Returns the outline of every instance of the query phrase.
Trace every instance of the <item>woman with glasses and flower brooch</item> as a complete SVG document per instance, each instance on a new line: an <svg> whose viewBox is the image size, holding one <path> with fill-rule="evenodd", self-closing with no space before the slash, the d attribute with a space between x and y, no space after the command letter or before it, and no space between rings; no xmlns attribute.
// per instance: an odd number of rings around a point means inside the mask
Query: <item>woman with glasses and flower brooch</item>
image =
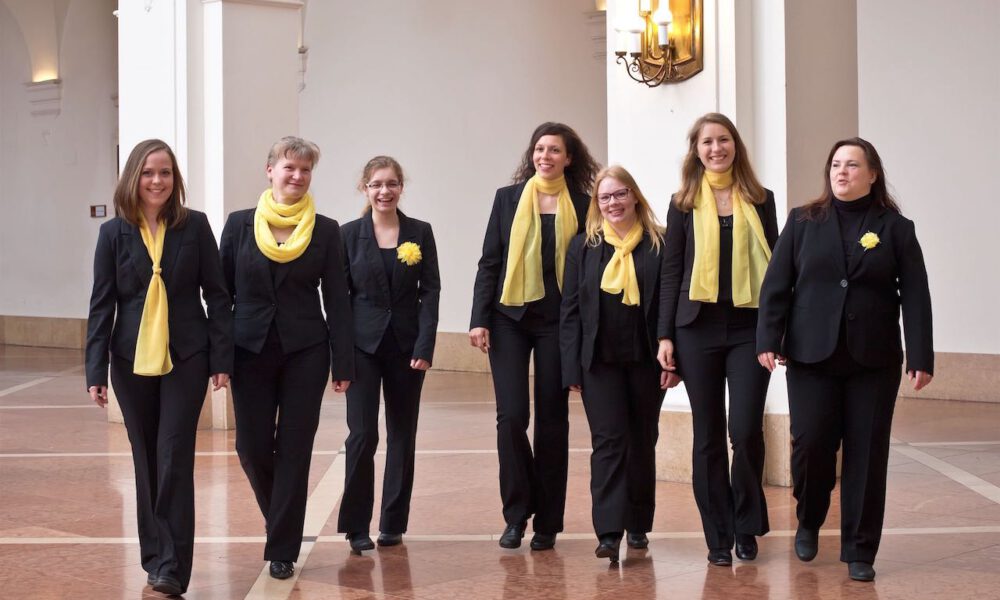
<svg viewBox="0 0 1000 600"><path fill-rule="evenodd" d="M792 440L791 466L798 523L794 547L799 560L811 561L818 552L818 532L825 520L836 481L837 450L842 444L840 561L847 562L849 578L866 582L875 579L873 564L879 545L884 515L891 424L904 355L899 324L901 308L904 328L906 371L915 391L931 383L934 363L931 303L926 271L913 222L902 216L888 189L882 161L872 144L858 137L837 141L827 156L823 195L809 204L792 210L778 241L762 287L757 342L759 363L772 372L776 364L786 364Z"/></svg>
<svg viewBox="0 0 1000 600"><path fill-rule="evenodd" d="M265 520L267 539L264 552L272 578L285 579L292 576L302 543L312 449L326 383L332 375L332 389L339 393L346 391L355 375L350 301L345 279L339 223L317 213L309 190L313 169L320 158L318 146L292 135L276 142L269 152L265 170L271 184L261 195L255 208L233 212L223 230L220 251L234 306L235 370L232 380L236 423L236 449Z"/></svg>
<svg viewBox="0 0 1000 600"><path fill-rule="evenodd" d="M378 540L378 546L398 545L407 529L414 474L415 443L421 387L432 362L438 318L440 280L433 231L428 223L407 216L397 209L404 183L403 169L393 157L377 156L366 163L358 189L368 198L361 218L343 225L347 280L353 310L356 378L347 392L347 422L350 432L346 442L345 487L338 520L338 531L345 534L354 553L375 548L369 534L374 499L374 457L378 444L380 388L385 400L387 447Z"/></svg>
<svg viewBox="0 0 1000 600"><path fill-rule="evenodd" d="M568 390L562 385L559 340L559 317L565 259L570 240L583 230L591 185L598 168L578 134L565 124L547 122L536 128L514 176L514 184L497 190L486 232L475 284L469 343L489 355L497 406L497 439L500 469L500 489L506 526L498 544L504 548L519 548L529 519L534 515L533 551L553 548L557 533L563 530L568 461ZM534 355L534 445L526 433L531 414L529 387L529 359Z"/></svg>
<svg viewBox="0 0 1000 600"><path fill-rule="evenodd" d="M592 436L591 475L592 519L599 542L595 555L618 563L620 540L626 530L628 547L640 549L647 547L655 508L655 453L660 409L666 389L679 381L676 375L661 368L656 359L663 229L631 175L622 166L611 166L597 174L586 220L586 232L574 238L567 253L561 312L560 335L563 382L570 390L581 392Z"/></svg>
<svg viewBox="0 0 1000 600"><path fill-rule="evenodd" d="M709 552L708 561L715 566L731 566L734 541L738 559L754 560L759 552L756 539L769 531L766 502L762 485L765 452L763 429L763 415L770 374L756 362L755 339L760 288L778 233L773 193L763 188L756 178L745 147L733 123L721 113L707 113L696 121L688 133L689 148L683 164L681 189L673 196L668 209L661 293L659 360L664 369L680 374L690 401L693 426L693 488ZM729 389L728 435L733 451L731 470L727 445L726 384Z"/></svg>

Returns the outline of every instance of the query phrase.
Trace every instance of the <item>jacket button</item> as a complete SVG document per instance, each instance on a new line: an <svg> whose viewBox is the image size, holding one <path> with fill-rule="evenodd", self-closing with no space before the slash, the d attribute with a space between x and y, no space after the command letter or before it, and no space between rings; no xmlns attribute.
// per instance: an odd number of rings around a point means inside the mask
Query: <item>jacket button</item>
<svg viewBox="0 0 1000 600"><path fill-rule="evenodd" d="M851 321L855 320L855 314L853 313L848 313L847 317L849 321Z"/></svg>
<svg viewBox="0 0 1000 600"><path fill-rule="evenodd" d="M846 279L842 279L840 283L840 285L843 289L844 288L848 287L848 282Z"/></svg>
<svg viewBox="0 0 1000 600"><path fill-rule="evenodd" d="M391 308L386 308L385 311L387 313L391 313Z"/></svg>

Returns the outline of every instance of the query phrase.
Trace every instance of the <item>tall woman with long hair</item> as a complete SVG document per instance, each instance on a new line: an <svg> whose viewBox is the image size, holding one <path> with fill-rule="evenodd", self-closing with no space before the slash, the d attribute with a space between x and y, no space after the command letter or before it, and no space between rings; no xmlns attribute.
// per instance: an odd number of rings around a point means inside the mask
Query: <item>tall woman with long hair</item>
<svg viewBox="0 0 1000 600"><path fill-rule="evenodd" d="M138 143L128 158L114 194L115 217L101 226L96 248L86 347L86 377L90 398L102 408L107 404L109 357L111 380L124 420L132 450L136 481L138 533L142 566L154 590L166 594L182 594L188 587L192 569L195 515L193 471L196 429L210 377L216 391L227 385L233 369L232 315L230 301L213 233L205 214L185 208L185 187L173 152L164 141L152 139ZM202 295L209 311L203 308Z"/></svg>
<svg viewBox="0 0 1000 600"><path fill-rule="evenodd" d="M475 283L469 343L489 355L497 406L497 439L500 468L500 489L506 526L499 543L502 548L519 548L529 518L534 516L531 549L544 550L554 547L557 533L563 530L568 461L568 391L562 386L558 328L565 259L571 238L583 230L591 186L598 167L578 134L565 124L548 122L536 127L511 185L498 189L487 228ZM529 359L534 354L534 445L528 440L527 429L531 414L529 387Z"/></svg>
<svg viewBox="0 0 1000 600"><path fill-rule="evenodd" d="M688 151L683 163L681 186L668 207L661 291L659 358L662 366L681 375L691 404L693 428L693 486L712 565L731 565L734 541L738 559L753 560L758 552L756 537L769 532L766 502L762 486L764 455L763 414L770 374L756 362L755 337L760 288L778 233L773 193L761 186L754 173L745 146L732 122L722 114L708 113L697 120L688 133ZM727 449L726 385L729 389L728 434L733 450L731 469Z"/></svg>

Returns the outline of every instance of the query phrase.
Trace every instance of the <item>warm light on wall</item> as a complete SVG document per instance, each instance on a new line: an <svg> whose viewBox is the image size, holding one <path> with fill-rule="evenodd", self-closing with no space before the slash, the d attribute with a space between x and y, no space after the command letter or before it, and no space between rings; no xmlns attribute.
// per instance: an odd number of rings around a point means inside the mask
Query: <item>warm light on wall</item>
<svg viewBox="0 0 1000 600"><path fill-rule="evenodd" d="M634 80L650 87L682 81L700 72L703 68L702 26L703 20L703 0L639 0L638 5L622 0L617 24L616 63L625 65L627 74Z"/></svg>
<svg viewBox="0 0 1000 600"><path fill-rule="evenodd" d="M42 70L35 72L32 78L32 83L38 83L49 82L54 81L59 79L58 74L53 70Z"/></svg>

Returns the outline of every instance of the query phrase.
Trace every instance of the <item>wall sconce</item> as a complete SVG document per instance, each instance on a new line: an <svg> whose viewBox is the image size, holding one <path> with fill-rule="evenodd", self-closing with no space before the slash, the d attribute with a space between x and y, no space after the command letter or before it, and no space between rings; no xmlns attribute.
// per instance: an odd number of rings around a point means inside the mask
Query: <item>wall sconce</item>
<svg viewBox="0 0 1000 600"><path fill-rule="evenodd" d="M625 65L626 71L630 78L649 87L656 87L664 83L674 83L688 79L703 70L703 45L702 40L703 0L638 0L638 13L624 14L624 19L616 28L617 36L616 63Z"/></svg>

